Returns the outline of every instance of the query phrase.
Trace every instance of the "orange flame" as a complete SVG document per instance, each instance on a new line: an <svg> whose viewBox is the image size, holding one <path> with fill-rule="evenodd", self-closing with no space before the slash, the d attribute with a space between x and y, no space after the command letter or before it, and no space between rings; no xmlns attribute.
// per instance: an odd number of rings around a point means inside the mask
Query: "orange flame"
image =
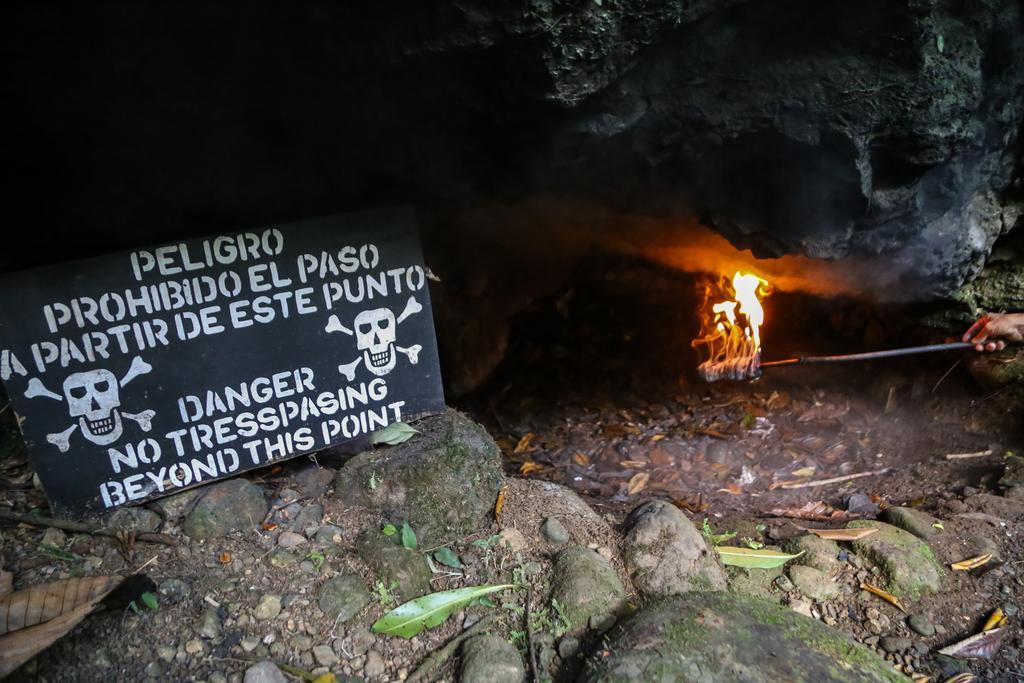
<svg viewBox="0 0 1024 683"><path fill-rule="evenodd" d="M767 281L755 275L737 271L731 281L731 289L725 281L719 289L725 289L729 299L712 304L702 326L702 336L692 342L693 347L702 349L707 357L699 366L698 371L706 381L722 379L747 379L759 376L761 344L760 329L766 316L760 299L770 294L771 289ZM705 311L715 292L714 288L709 284L705 290Z"/></svg>

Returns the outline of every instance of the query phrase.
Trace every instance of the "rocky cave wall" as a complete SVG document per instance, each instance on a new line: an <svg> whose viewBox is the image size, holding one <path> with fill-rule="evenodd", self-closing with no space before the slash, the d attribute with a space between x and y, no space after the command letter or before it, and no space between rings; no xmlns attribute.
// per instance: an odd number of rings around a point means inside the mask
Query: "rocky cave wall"
<svg viewBox="0 0 1024 683"><path fill-rule="evenodd" d="M9 152L8 221L28 245L2 254L5 268L385 203L416 202L441 240L489 232L486 212L446 223L446 217L464 207L542 196L665 220L694 217L760 257L794 253L819 258L868 257L901 276L916 297L948 297L977 273L998 237L1012 229L1021 216L1021 126L1024 116L1024 16L1021 0L874 0L862 3L596 0L573 2L463 0L442 4L314 4L298 6L16 4L5 23L3 73ZM630 223L612 221L609 230L630 231Z"/></svg>

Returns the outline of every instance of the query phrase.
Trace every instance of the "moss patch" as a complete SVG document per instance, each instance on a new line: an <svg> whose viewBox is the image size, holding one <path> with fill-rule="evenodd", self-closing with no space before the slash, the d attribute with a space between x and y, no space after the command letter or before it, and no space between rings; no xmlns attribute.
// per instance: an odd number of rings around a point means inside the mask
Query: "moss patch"
<svg viewBox="0 0 1024 683"><path fill-rule="evenodd" d="M932 549L923 541L903 530L888 524L869 520L857 520L849 524L847 528L878 528L878 533L850 543L855 551L875 564L881 569L884 580L882 587L897 596L916 599L924 594L939 591L945 571L936 559Z"/></svg>

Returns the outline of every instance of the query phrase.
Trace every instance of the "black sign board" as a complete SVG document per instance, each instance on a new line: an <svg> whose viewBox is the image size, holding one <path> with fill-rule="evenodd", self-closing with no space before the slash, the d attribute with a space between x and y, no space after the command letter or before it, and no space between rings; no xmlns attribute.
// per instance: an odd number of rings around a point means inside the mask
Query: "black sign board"
<svg viewBox="0 0 1024 683"><path fill-rule="evenodd" d="M395 209L352 214L179 243L7 275L0 278L0 372L43 486L56 508L72 512L96 511L141 501L368 435L394 422L441 410L444 403L427 283L412 210Z"/></svg>

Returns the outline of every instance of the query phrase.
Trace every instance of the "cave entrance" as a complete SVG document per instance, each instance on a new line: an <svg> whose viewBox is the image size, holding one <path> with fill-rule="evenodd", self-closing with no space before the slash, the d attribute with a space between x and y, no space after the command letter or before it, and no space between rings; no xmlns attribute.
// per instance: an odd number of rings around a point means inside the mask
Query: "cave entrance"
<svg viewBox="0 0 1024 683"><path fill-rule="evenodd" d="M948 497L953 491L996 481L1003 452L1020 449L1019 414L1021 394L1013 388L981 387L966 370L974 352L954 352L844 364L769 368L755 381L707 383L695 370L701 359L690 344L700 332L701 289L707 278L631 257L602 255L585 258L562 288L537 301L512 319L506 356L483 387L455 401L488 426L502 447L508 471L565 484L610 512L621 513L649 497L664 497L694 512L767 515L822 499L838 509L868 501L871 505ZM947 341L940 331L926 324L932 311L924 305L870 303L850 297L777 290L765 300L764 359L819 353L843 353Z"/></svg>

